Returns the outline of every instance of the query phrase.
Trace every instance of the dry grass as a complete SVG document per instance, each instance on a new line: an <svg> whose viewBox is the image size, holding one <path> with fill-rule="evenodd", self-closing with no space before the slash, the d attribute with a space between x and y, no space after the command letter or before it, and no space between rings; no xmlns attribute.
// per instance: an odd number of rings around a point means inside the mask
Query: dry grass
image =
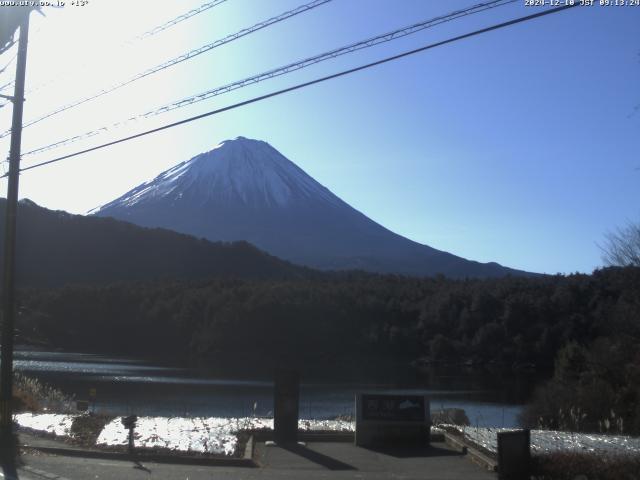
<svg viewBox="0 0 640 480"><path fill-rule="evenodd" d="M70 442L76 444L89 447L95 447L97 439L106 424L112 421L114 417L104 415L87 414L78 416L74 420L71 429L71 435L69 439Z"/></svg>
<svg viewBox="0 0 640 480"><path fill-rule="evenodd" d="M640 478L640 458L629 455L567 452L557 452L557 453L533 456L533 478L537 480L573 480L577 477L592 480L636 480Z"/></svg>
<svg viewBox="0 0 640 480"><path fill-rule="evenodd" d="M26 411L37 412L45 409L62 413L74 411L74 399L61 391L42 382L34 378L23 375L19 373L14 373L13 391L14 407L15 411Z"/></svg>

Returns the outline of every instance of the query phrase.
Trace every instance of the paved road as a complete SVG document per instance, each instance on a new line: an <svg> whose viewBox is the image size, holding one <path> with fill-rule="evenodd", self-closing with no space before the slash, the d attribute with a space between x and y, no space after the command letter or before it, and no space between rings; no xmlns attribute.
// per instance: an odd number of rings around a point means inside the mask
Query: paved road
<svg viewBox="0 0 640 480"><path fill-rule="evenodd" d="M100 479L104 480L129 479L187 480L214 479L226 480L261 479L265 480L286 479L348 479L447 480L496 480L497 476L484 470L464 457L447 448L444 444L436 444L429 450L417 452L378 452L355 447L351 444L313 442L304 447L287 448L268 447L261 443L256 444L255 457L261 466L257 468L196 466L148 463L138 464L126 461L101 460L33 453L22 455L23 466L18 469L18 479L23 480L81 480Z"/></svg>

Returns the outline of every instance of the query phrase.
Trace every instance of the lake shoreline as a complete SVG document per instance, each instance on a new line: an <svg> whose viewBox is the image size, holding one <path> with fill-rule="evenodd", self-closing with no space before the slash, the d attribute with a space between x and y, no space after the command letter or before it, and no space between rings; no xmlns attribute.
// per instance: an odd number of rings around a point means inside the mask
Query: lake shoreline
<svg viewBox="0 0 640 480"><path fill-rule="evenodd" d="M57 388L79 400L90 401L89 406L94 412L115 415L134 414L180 416L215 416L244 417L254 415L268 415L273 409L273 381L270 377L215 376L199 370L163 366L147 361L72 352L32 350L16 351L16 370ZM519 413L533 384L528 379L518 378L506 379L489 373L477 375L454 369L432 371L428 374L381 372L370 378L361 376L352 381L348 377L317 380L303 376L301 380L300 401L300 415L310 418L324 419L353 414L355 394L361 392L397 392L426 395L430 398L434 409L461 408L469 412L469 420L475 425L516 426Z"/></svg>

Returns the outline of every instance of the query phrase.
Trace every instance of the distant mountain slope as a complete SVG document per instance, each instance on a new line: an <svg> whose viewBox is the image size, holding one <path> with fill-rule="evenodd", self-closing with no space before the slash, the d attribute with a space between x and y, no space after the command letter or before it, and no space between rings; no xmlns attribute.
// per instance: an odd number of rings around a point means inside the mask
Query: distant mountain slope
<svg viewBox="0 0 640 480"><path fill-rule="evenodd" d="M20 286L57 286L69 283L102 283L126 280L145 280L165 278L203 278L223 276L245 278L293 278L309 275L308 271L271 256L244 242L231 244L214 243L163 229L149 229L113 219L72 215L65 212L47 210L27 200L19 202L18 225L17 277ZM4 219L7 199L0 199L0 219ZM4 243L4 222L0 222L0 249Z"/></svg>
<svg viewBox="0 0 640 480"><path fill-rule="evenodd" d="M272 254L295 263L322 269L361 269L370 271L416 275L432 275L441 273L451 277L497 277L509 274L524 275L528 273L503 267L496 263L481 263L469 260L417 243L392 232L367 217L344 202L265 142L238 137L224 142L211 151L181 163L92 212L97 216L112 217L151 227L162 227L212 240L245 240Z"/></svg>

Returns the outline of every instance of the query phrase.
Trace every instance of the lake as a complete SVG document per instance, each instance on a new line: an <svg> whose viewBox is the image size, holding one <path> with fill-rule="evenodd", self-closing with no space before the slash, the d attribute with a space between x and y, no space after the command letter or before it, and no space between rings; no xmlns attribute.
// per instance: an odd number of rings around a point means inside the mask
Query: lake
<svg viewBox="0 0 640 480"><path fill-rule="evenodd" d="M195 369L171 367L136 359L80 353L38 351L17 349L15 355L15 369L42 381L80 399L88 399L90 389L96 389L96 401L91 407L96 412L118 415L132 414L166 416L227 416L232 417L271 416L273 408L273 383L267 378L220 378ZM531 377L500 374L495 372L474 372L457 369L432 369L409 375L389 374L375 377L355 378L335 382L302 380L300 396L300 418L323 419L354 414L354 397L357 392L382 392L426 395L430 398L432 411L448 407L464 408L473 426L488 427L517 427L517 417L537 380Z"/></svg>

